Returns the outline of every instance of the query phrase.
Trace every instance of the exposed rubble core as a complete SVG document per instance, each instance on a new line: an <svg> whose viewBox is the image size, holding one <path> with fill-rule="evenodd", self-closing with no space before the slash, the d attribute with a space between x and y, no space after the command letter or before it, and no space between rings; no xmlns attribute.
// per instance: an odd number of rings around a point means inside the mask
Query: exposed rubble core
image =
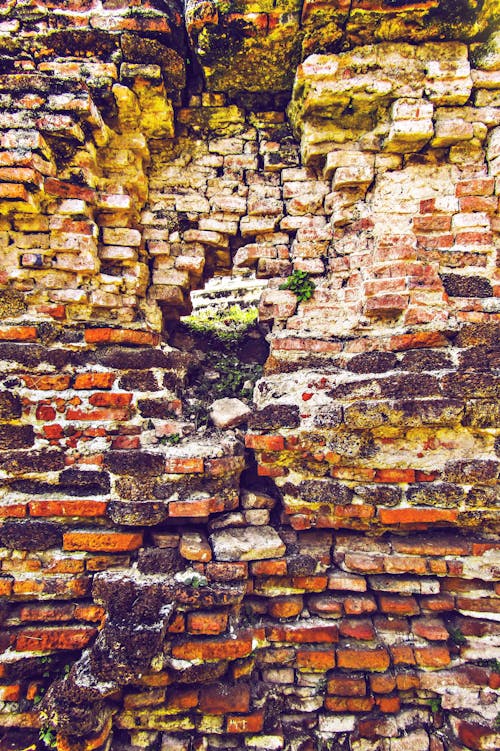
<svg viewBox="0 0 500 751"><path fill-rule="evenodd" d="M329 751L492 751L500 746L499 364L500 8L499 0L150 0L2 0L0 15L0 751ZM219 329L188 327L192 293L214 277L232 275L262 283L258 321L229 336Z"/></svg>

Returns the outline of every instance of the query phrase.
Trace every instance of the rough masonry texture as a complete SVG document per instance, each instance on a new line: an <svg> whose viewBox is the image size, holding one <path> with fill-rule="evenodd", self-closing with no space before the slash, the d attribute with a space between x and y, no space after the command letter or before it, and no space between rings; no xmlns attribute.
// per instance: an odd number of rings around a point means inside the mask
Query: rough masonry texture
<svg viewBox="0 0 500 751"><path fill-rule="evenodd" d="M0 9L0 750L4 751L212 751L216 749L287 751L493 751L500 746L500 545L498 532L499 386L500 3L496 0L150 0L1 0ZM252 272L268 282L258 309L270 350L246 423L199 437L186 405L186 385L197 354L175 346L178 317L191 311L190 294L212 276ZM306 272L316 285L311 299L301 300L282 284L294 270Z"/></svg>

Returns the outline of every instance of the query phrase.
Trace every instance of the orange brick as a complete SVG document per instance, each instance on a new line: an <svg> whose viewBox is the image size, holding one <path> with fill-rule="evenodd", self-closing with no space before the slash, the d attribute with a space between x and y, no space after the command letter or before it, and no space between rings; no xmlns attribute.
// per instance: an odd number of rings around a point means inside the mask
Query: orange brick
<svg viewBox="0 0 500 751"><path fill-rule="evenodd" d="M414 647L416 661L418 665L425 667L443 667L448 665L451 660L450 654L448 648L444 646L431 646L427 647Z"/></svg>
<svg viewBox="0 0 500 751"><path fill-rule="evenodd" d="M90 328L85 331L84 335L86 343L114 343L151 346L158 344L159 340L159 335L151 332L138 330L126 329L98 328Z"/></svg>
<svg viewBox="0 0 500 751"><path fill-rule="evenodd" d="M284 449L284 440L283 436L275 435L267 435L247 434L245 437L245 447L250 448L271 451L280 451Z"/></svg>
<svg viewBox="0 0 500 751"><path fill-rule="evenodd" d="M329 696L325 700L325 708L332 712L368 712L374 707L375 701L372 696L360 698Z"/></svg>
<svg viewBox="0 0 500 751"><path fill-rule="evenodd" d="M199 706L201 711L208 714L219 715L224 715L231 712L242 713L248 712L250 708L250 690L248 684L236 684L232 686L218 683L213 685L207 686L201 689Z"/></svg>
<svg viewBox="0 0 500 751"><path fill-rule="evenodd" d="M373 675L370 676L370 687L373 693L379 693L383 693L381 694L389 693L395 689L396 685L396 680L393 675L388 673L389 674Z"/></svg>
<svg viewBox="0 0 500 751"><path fill-rule="evenodd" d="M302 650L298 650L296 656L296 663L298 668L306 671L319 672L325 672L335 667L335 657L334 650L321 650L306 649Z"/></svg>
<svg viewBox="0 0 500 751"><path fill-rule="evenodd" d="M414 652L412 647L404 644L400 644L398 645L394 645L390 647L391 654L395 665L401 664L412 665L416 664Z"/></svg>
<svg viewBox="0 0 500 751"><path fill-rule="evenodd" d="M112 387L116 378L116 373L100 372L96 373L84 373L76 375L73 387L77 390L108 389Z"/></svg>
<svg viewBox="0 0 500 751"><path fill-rule="evenodd" d="M21 377L24 382L26 387L32 390L52 390L59 391L66 390L70 384L70 376L60 374L58 375L22 375Z"/></svg>
<svg viewBox="0 0 500 751"><path fill-rule="evenodd" d="M138 532L128 533L124 532L104 531L98 531L74 530L76 531L66 532L63 536L63 549L69 551L110 552L128 551L135 550L141 546L143 541L143 532Z"/></svg>
<svg viewBox="0 0 500 751"><path fill-rule="evenodd" d="M283 559L268 559L270 560L258 561L251 564L251 573L255 576L286 576L287 572L287 562Z"/></svg>
<svg viewBox="0 0 500 751"><path fill-rule="evenodd" d="M10 685L4 685L0 686L0 701L13 702L18 701L21 695L20 688L20 684L12 684Z"/></svg>
<svg viewBox="0 0 500 751"><path fill-rule="evenodd" d="M395 696L383 696L377 698L376 702L381 712L386 713L395 713L399 712L400 708L400 701L399 697Z"/></svg>
<svg viewBox="0 0 500 751"><path fill-rule="evenodd" d="M414 674L405 672L396 676L396 685L399 691L408 691L415 688L420 688L420 678L418 674Z"/></svg>
<svg viewBox="0 0 500 751"><path fill-rule="evenodd" d="M12 517L19 518L27 516L27 508L28 504L25 502L9 502L0 504L0 518L7 518Z"/></svg>
<svg viewBox="0 0 500 751"><path fill-rule="evenodd" d="M297 576L292 578L292 585L297 588L312 592L321 592L327 590L328 580L328 576Z"/></svg>
<svg viewBox="0 0 500 751"><path fill-rule="evenodd" d="M167 458L165 464L165 472L173 474L198 473L204 473L204 460L201 458Z"/></svg>
<svg viewBox="0 0 500 751"><path fill-rule="evenodd" d="M276 626L272 626L267 629L267 637L269 641L273 641L293 643L332 643L337 642L339 637L338 628L337 624L329 625L316 625L311 625L295 626L290 625Z"/></svg>
<svg viewBox="0 0 500 751"><path fill-rule="evenodd" d="M80 500L72 499L70 500L39 500L29 502L30 515L39 517L50 516L91 517L103 516L106 512L107 505L107 501L91 500Z"/></svg>
<svg viewBox="0 0 500 751"><path fill-rule="evenodd" d="M103 607L93 604L85 605L77 604L75 608L74 615L75 619L101 623L105 617L105 611Z"/></svg>
<svg viewBox="0 0 500 751"><path fill-rule="evenodd" d="M197 611L188 614L187 619L187 629L189 633L195 634L218 635L226 630L228 619L228 612L207 612Z"/></svg>
<svg viewBox="0 0 500 751"><path fill-rule="evenodd" d="M263 711L259 711L252 714L244 716L229 715L227 718L226 731L228 733L258 733L263 729L264 721L264 715Z"/></svg>
<svg viewBox="0 0 500 751"><path fill-rule="evenodd" d="M415 481L415 472L411 469L377 469L375 477L375 482L394 483L410 483Z"/></svg>
<svg viewBox="0 0 500 751"><path fill-rule="evenodd" d="M166 703L167 709L179 710L192 709L198 705L199 697L199 691L192 689L187 689L183 690L177 690Z"/></svg>
<svg viewBox="0 0 500 751"><path fill-rule="evenodd" d="M273 598L269 601L268 608L268 613L275 618L288 618L295 617L300 614L303 608L303 598L300 596L285 596Z"/></svg>
<svg viewBox="0 0 500 751"><path fill-rule="evenodd" d="M97 633L97 630L93 627L87 626L78 628L74 627L42 628L28 628L20 630L17 634L15 648L17 651L60 650L80 650L87 646Z"/></svg>
<svg viewBox="0 0 500 751"><path fill-rule="evenodd" d="M389 508L380 508L378 512L380 520L383 524L415 524L441 522L441 521L452 522L456 521L458 517L458 511L454 509L427 508L412 507L410 508L399 508L395 509Z"/></svg>
<svg viewBox="0 0 500 751"><path fill-rule="evenodd" d="M247 638L229 638L217 640L191 641L187 641L183 643L172 646L172 657L187 660L205 660L210 661L224 659L235 659L249 656L253 650L251 637Z"/></svg>
<svg viewBox="0 0 500 751"><path fill-rule="evenodd" d="M0 341L35 341L37 338L37 331L36 327L30 326L12 326L0 329Z"/></svg>
<svg viewBox="0 0 500 751"><path fill-rule="evenodd" d="M387 594L381 594L379 597L379 604L380 610L384 613L399 615L414 615L419 613L420 611L418 604L415 598L411 596L403 596Z"/></svg>
<svg viewBox="0 0 500 751"><path fill-rule="evenodd" d="M168 506L168 513L169 517L195 517L199 518L208 517L212 511L212 503L213 499L207 498L209 499L204 499L188 501L171 501ZM224 506L222 501L221 506L220 511L224 511Z"/></svg>
<svg viewBox="0 0 500 751"><path fill-rule="evenodd" d="M361 649L339 648L337 651L337 662L339 667L357 670L361 670L386 671L390 664L389 654L385 648L382 647L374 649Z"/></svg>

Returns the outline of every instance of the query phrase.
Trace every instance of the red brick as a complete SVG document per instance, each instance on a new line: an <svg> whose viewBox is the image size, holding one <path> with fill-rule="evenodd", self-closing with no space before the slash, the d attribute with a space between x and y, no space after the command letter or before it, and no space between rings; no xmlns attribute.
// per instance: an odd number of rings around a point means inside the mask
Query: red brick
<svg viewBox="0 0 500 751"><path fill-rule="evenodd" d="M95 191L89 188L73 183L66 182L50 177L45 179L44 187L45 191L48 195L58 196L64 198L77 198L92 204L95 202Z"/></svg>
<svg viewBox="0 0 500 751"><path fill-rule="evenodd" d="M498 204L498 199L494 196L489 197L475 196L465 196L460 198L459 203L461 211L466 213L475 212L482 212L490 214L494 214L496 212Z"/></svg>
<svg viewBox="0 0 500 751"><path fill-rule="evenodd" d="M204 473L204 460L201 458L167 458L165 464L165 472L171 474Z"/></svg>
<svg viewBox="0 0 500 751"><path fill-rule="evenodd" d="M427 647L414 647L416 663L423 667L445 667L450 663L451 659L448 648L443 646L431 646Z"/></svg>
<svg viewBox="0 0 500 751"><path fill-rule="evenodd" d="M74 604L60 604L38 603L23 605L19 612L19 619L24 622L68 621L75 617L75 608Z"/></svg>
<svg viewBox="0 0 500 751"><path fill-rule="evenodd" d="M242 716L231 715L227 716L226 733L258 733L263 729L264 721L264 712L261 710L250 715Z"/></svg>
<svg viewBox="0 0 500 751"><path fill-rule="evenodd" d="M247 434L245 437L245 447L250 448L271 451L280 451L284 449L285 444L283 436L275 435L265 435Z"/></svg>
<svg viewBox="0 0 500 751"><path fill-rule="evenodd" d="M479 723L476 723L459 720L458 723L458 735L461 741L468 749L472 749L474 751L479 751L486 747L483 742L483 738L493 733L492 728L487 726L480 725Z"/></svg>
<svg viewBox="0 0 500 751"><path fill-rule="evenodd" d="M346 615L360 615L364 613L369 613L374 612L378 609L374 599L371 595L352 595L345 598L343 603Z"/></svg>
<svg viewBox="0 0 500 751"><path fill-rule="evenodd" d="M417 348L442 347L447 346L448 341L444 335L439 332L424 331L408 334L396 335L390 338L389 347L390 351L404 351Z"/></svg>
<svg viewBox="0 0 500 751"><path fill-rule="evenodd" d="M364 677L356 677L339 674L331 676L330 677L327 684L327 690L329 694L340 696L358 697L366 695L366 683Z"/></svg>
<svg viewBox="0 0 500 751"><path fill-rule="evenodd" d="M419 613L420 611L418 604L415 598L411 596L401 596L389 594L381 594L379 597L379 605L381 612L393 615L414 615Z"/></svg>
<svg viewBox="0 0 500 751"><path fill-rule="evenodd" d="M250 690L248 684L236 684L232 686L223 684L215 684L201 688L199 706L201 711L208 714L219 715L224 715L231 712L240 713L245 713L249 711L250 707Z"/></svg>
<svg viewBox="0 0 500 751"><path fill-rule="evenodd" d="M413 227L416 232L423 231L421 232L434 231L445 231L451 229L451 216L443 214L430 214L426 215L415 216L413 219Z"/></svg>
<svg viewBox="0 0 500 751"><path fill-rule="evenodd" d="M37 338L37 331L36 327L30 326L11 326L0 329L0 341L35 341Z"/></svg>
<svg viewBox="0 0 500 751"><path fill-rule="evenodd" d="M298 668L306 671L319 672L325 672L335 667L335 655L333 650L325 650L303 649L296 652L296 663Z"/></svg>
<svg viewBox="0 0 500 751"><path fill-rule="evenodd" d="M68 409L66 415L67 420L78 421L124 421L130 418L130 414L128 409L112 408L101 408L88 411L83 410L85 409Z"/></svg>
<svg viewBox="0 0 500 751"><path fill-rule="evenodd" d="M69 551L110 552L118 552L135 550L141 546L143 541L143 532L118 532L107 530L84 531L74 530L63 534L63 549Z"/></svg>
<svg viewBox="0 0 500 751"><path fill-rule="evenodd" d="M39 404L36 409L36 413L35 415L37 420L44 421L53 421L56 417L56 410L52 406L45 404Z"/></svg>
<svg viewBox="0 0 500 751"><path fill-rule="evenodd" d="M370 619L363 619L353 618L351 619L342 619L339 623L339 631L341 636L345 638L364 640L370 640L375 638L375 632L372 623Z"/></svg>
<svg viewBox="0 0 500 751"><path fill-rule="evenodd" d="M475 178L467 180L459 181L456 186L456 196L460 197L465 196L489 196L493 194L494 190L494 178Z"/></svg>
<svg viewBox="0 0 500 751"><path fill-rule="evenodd" d="M263 464L259 463L257 466L257 472L258 476L267 477L278 477L283 476L288 472L285 468L281 466L269 464ZM290 522L294 527L293 521L294 517L291 517Z"/></svg>
<svg viewBox="0 0 500 751"><path fill-rule="evenodd" d="M378 514L382 524L427 524L437 522L455 522L458 517L458 511L454 509L431 508L411 507L409 508L379 508Z"/></svg>
<svg viewBox="0 0 500 751"><path fill-rule="evenodd" d="M98 500L82 500L72 499L70 500L39 500L29 502L29 507L30 515L42 517L47 516L91 517L104 516L106 511L107 502Z"/></svg>
<svg viewBox="0 0 500 751"><path fill-rule="evenodd" d="M374 649L359 649L339 648L337 651L337 662L339 667L343 668L347 668L355 670L386 671L390 664L389 654L385 648L381 647Z"/></svg>
<svg viewBox="0 0 500 751"><path fill-rule="evenodd" d="M97 629L89 626L73 627L61 627L54 628L36 628L34 627L22 629L17 632L15 648L18 651L61 650L80 650L87 646L97 633Z"/></svg>
<svg viewBox="0 0 500 751"><path fill-rule="evenodd" d="M427 573L427 568L425 559L415 556L414 557L397 555L393 554L385 559L384 563L386 572L391 574L412 573L421 575Z"/></svg>
<svg viewBox="0 0 500 751"><path fill-rule="evenodd" d="M116 378L116 374L107 372L99 372L95 373L83 373L76 375L73 387L77 390L108 389L112 387Z"/></svg>
<svg viewBox="0 0 500 751"><path fill-rule="evenodd" d="M449 638L449 634L442 621L436 618L421 618L412 620L412 629L414 634L431 641L445 641Z"/></svg>
<svg viewBox="0 0 500 751"><path fill-rule="evenodd" d="M370 696L362 698L339 697L329 696L325 700L325 708L332 712L369 712L373 707L375 703L374 698Z"/></svg>
<svg viewBox="0 0 500 751"><path fill-rule="evenodd" d="M366 574L384 573L384 559L382 556L368 553L346 553L344 562L347 569Z"/></svg>
<svg viewBox="0 0 500 751"><path fill-rule="evenodd" d="M187 629L189 633L194 634L217 635L225 631L228 620L228 612L207 612L198 611L187 614ZM244 710L227 710L230 711L246 711Z"/></svg>
<svg viewBox="0 0 500 751"><path fill-rule="evenodd" d="M106 614L103 607L93 604L76 604L74 611L74 615L75 619L93 622L102 623Z"/></svg>
<svg viewBox="0 0 500 751"><path fill-rule="evenodd" d="M425 596L421 598L420 603L423 611L427 610L432 612L451 611L455 609L455 602L454 597L445 593L435 595Z"/></svg>
<svg viewBox="0 0 500 751"><path fill-rule="evenodd" d="M133 395L130 393L102 392L98 392L91 395L88 402L93 406L100 407L125 407L130 405Z"/></svg>
<svg viewBox="0 0 500 751"><path fill-rule="evenodd" d="M155 333L146 331L129 329L103 328L87 328L84 335L86 343L114 343L144 346L155 346L159 341L159 335Z"/></svg>
<svg viewBox="0 0 500 751"><path fill-rule="evenodd" d="M207 498L209 499L204 499L188 501L171 501L168 506L168 513L169 517L208 517L213 510L213 499ZM222 507L217 510L223 511L224 507L222 502Z"/></svg>

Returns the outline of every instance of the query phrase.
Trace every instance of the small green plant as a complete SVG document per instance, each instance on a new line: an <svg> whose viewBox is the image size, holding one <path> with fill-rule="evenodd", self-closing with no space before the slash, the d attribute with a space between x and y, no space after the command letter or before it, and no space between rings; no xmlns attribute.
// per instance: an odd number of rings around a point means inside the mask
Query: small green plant
<svg viewBox="0 0 500 751"><path fill-rule="evenodd" d="M39 735L39 739L44 743L46 747L52 749L56 747L56 734L54 730L50 727L45 725L40 728Z"/></svg>
<svg viewBox="0 0 500 751"><path fill-rule="evenodd" d="M460 628L448 625L447 628L451 642L456 645L460 646L465 644L467 640Z"/></svg>
<svg viewBox="0 0 500 751"><path fill-rule="evenodd" d="M441 697L436 697L429 700L429 706L433 714L437 714L441 709Z"/></svg>
<svg viewBox="0 0 500 751"><path fill-rule="evenodd" d="M172 446L176 445L180 442L181 438L180 434L175 433L168 436L164 436L159 439L159 443L163 445L172 445Z"/></svg>
<svg viewBox="0 0 500 751"><path fill-rule="evenodd" d="M309 273L303 271L295 270L284 283L280 285L280 289L285 290L283 289L291 290L297 297L300 302L309 300L313 295L316 286L310 277Z"/></svg>

